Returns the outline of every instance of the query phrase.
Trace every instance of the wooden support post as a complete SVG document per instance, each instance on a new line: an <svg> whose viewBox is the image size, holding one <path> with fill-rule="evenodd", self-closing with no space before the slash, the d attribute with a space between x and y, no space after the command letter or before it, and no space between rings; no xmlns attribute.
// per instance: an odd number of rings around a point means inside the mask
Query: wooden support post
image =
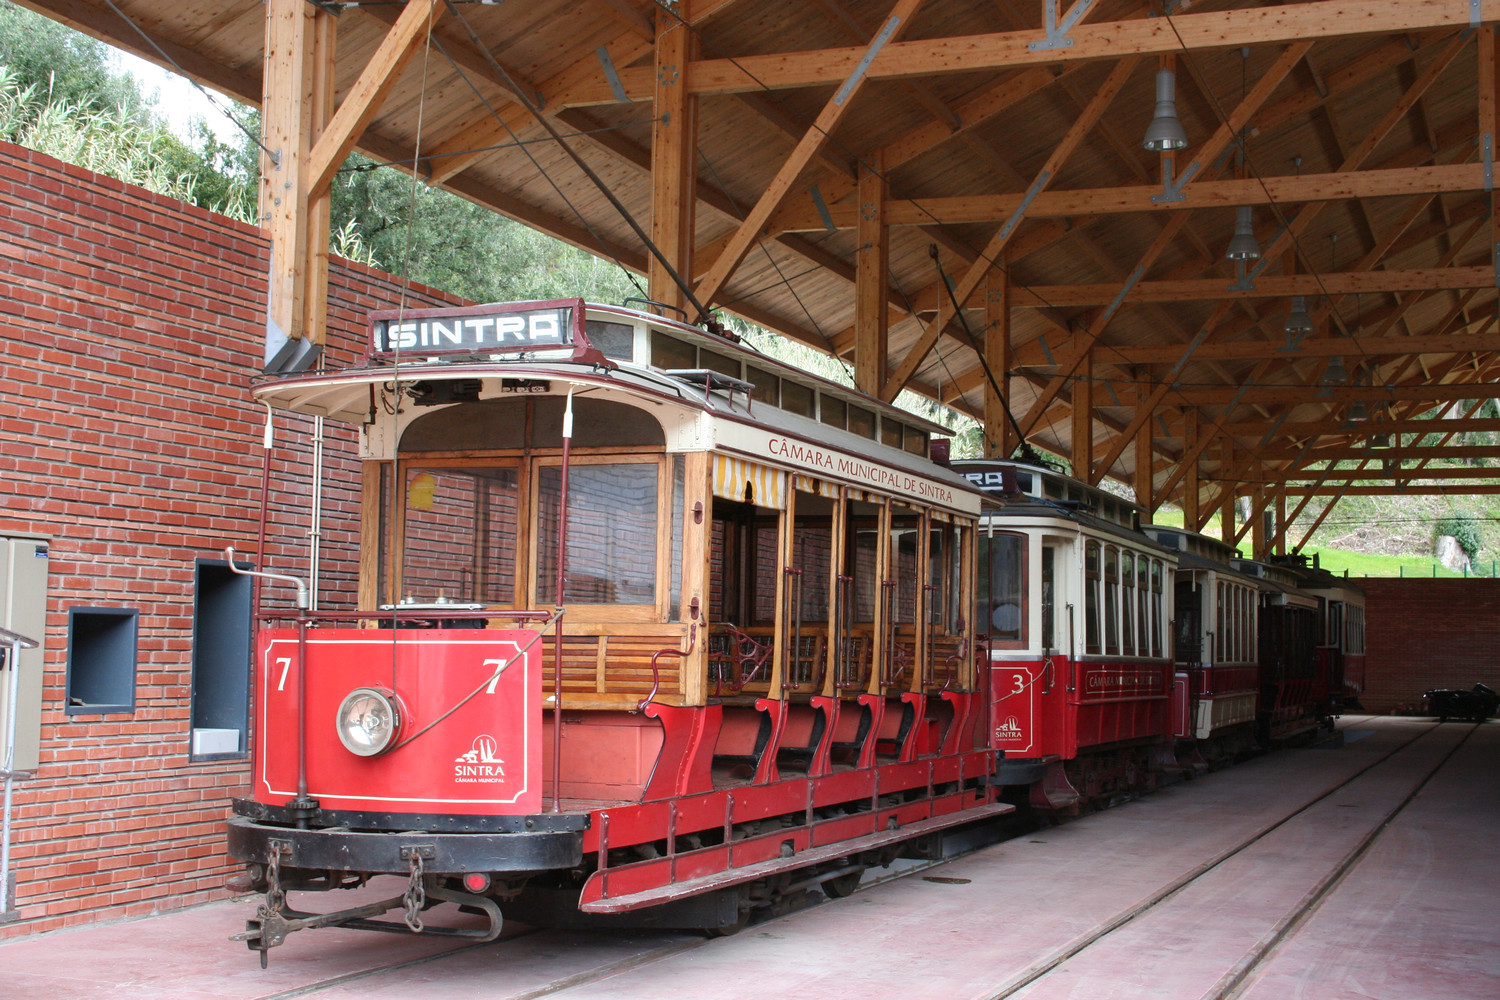
<svg viewBox="0 0 1500 1000"><path fill-rule="evenodd" d="M1287 518L1287 500L1284 492L1278 492L1276 499L1275 554L1284 556L1286 552Z"/></svg>
<svg viewBox="0 0 1500 1000"><path fill-rule="evenodd" d="M1251 552L1252 559L1265 560L1267 537L1265 530L1265 519L1264 515L1267 504L1264 486L1258 486L1254 492L1250 518Z"/></svg>
<svg viewBox="0 0 1500 1000"><path fill-rule="evenodd" d="M329 16L304 0L269 0L266 15L265 65L263 98L263 143L271 152L261 154L261 219L270 243L265 354L266 370L297 370L309 367L316 356L316 344L304 339L307 256L308 191L306 181L306 162L311 140L312 94L316 18Z"/></svg>
<svg viewBox="0 0 1500 1000"><path fill-rule="evenodd" d="M989 272L986 299L986 330L984 344L985 357L990 366L1000 393L986 380L983 415L986 456L1006 459L1014 453L1020 443L1005 409L1009 401L1009 373L1013 366L1009 275L1006 267L1002 266Z"/></svg>
<svg viewBox="0 0 1500 1000"><path fill-rule="evenodd" d="M1075 370L1071 393L1071 408L1072 422L1070 446L1074 477L1084 482L1091 482L1093 462L1093 444L1092 397L1094 364L1092 353L1087 352Z"/></svg>
<svg viewBox="0 0 1500 1000"><path fill-rule="evenodd" d="M309 196L306 234L302 250L306 254L302 320L303 337L311 344L322 345L326 342L326 331L331 203L331 187ZM338 19L320 8L314 18L310 98L310 142L315 142L332 118L334 111L336 38Z"/></svg>
<svg viewBox="0 0 1500 1000"><path fill-rule="evenodd" d="M1201 531L1200 502L1201 485L1199 480L1197 443L1198 433L1198 413L1195 407L1184 409L1183 460L1187 467L1183 481L1182 507L1184 512L1184 522L1186 527L1194 531Z"/></svg>
<svg viewBox="0 0 1500 1000"><path fill-rule="evenodd" d="M1147 520L1151 520L1156 507L1156 499L1154 495L1154 439L1152 423L1149 418L1141 422L1135 437L1134 491L1137 505L1141 507Z"/></svg>
<svg viewBox="0 0 1500 1000"><path fill-rule="evenodd" d="M1233 439L1226 437L1222 440L1219 473L1221 484L1219 499L1221 523L1221 538L1227 544L1235 544L1235 489L1230 477L1234 476L1233 465L1234 444Z"/></svg>
<svg viewBox="0 0 1500 1000"><path fill-rule="evenodd" d="M651 237L678 274L691 281L696 198L696 135L699 99L689 93L686 76L687 67L697 54L697 35L684 23L690 12L685 9L680 18L659 8L656 13L655 82L651 156ZM686 312L689 304L684 292L655 254L648 257L648 295L653 300Z"/></svg>
<svg viewBox="0 0 1500 1000"><path fill-rule="evenodd" d="M855 284L855 381L857 389L871 396L879 395L886 376L888 349L888 319L887 290L889 230L885 220L886 183L883 173L883 161L877 150L873 162L860 161L858 182L859 210Z"/></svg>

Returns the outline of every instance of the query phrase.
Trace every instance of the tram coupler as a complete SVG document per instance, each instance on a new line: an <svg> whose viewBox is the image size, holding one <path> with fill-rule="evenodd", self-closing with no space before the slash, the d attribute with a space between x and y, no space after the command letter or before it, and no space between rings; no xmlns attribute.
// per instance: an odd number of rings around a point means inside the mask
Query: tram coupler
<svg viewBox="0 0 1500 1000"><path fill-rule="evenodd" d="M255 917L246 921L246 931L232 936L231 940L244 940L250 950L259 952L261 969L267 968L269 949L283 943L288 935L299 930L330 926L341 926L357 920L367 920L404 905L405 894L361 906L325 914L305 913L288 909L273 908L269 903L261 903ZM406 929L400 925L388 925L393 928Z"/></svg>

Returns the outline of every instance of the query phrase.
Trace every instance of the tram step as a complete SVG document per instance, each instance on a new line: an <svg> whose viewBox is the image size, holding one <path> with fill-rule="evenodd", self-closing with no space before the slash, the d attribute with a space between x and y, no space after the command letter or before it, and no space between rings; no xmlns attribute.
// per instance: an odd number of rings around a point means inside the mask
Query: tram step
<svg viewBox="0 0 1500 1000"><path fill-rule="evenodd" d="M754 881L782 872L795 870L908 840L955 826L1012 813L1016 807L1008 803L996 802L915 822L893 830L887 830L802 851L795 855L713 873L630 894L600 898L580 903L579 909L587 913L618 913L661 904L705 892ZM600 877L597 872L589 882Z"/></svg>

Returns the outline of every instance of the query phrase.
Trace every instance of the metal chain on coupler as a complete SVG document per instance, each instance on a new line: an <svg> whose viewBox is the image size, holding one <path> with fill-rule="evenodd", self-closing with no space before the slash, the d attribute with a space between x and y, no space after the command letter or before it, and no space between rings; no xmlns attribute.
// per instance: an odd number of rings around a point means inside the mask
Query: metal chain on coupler
<svg viewBox="0 0 1500 1000"><path fill-rule="evenodd" d="M404 897L404 917L406 925L414 932L419 933L425 928L419 914L425 905L424 866L420 852L414 850L409 853L409 881Z"/></svg>
<svg viewBox="0 0 1500 1000"><path fill-rule="evenodd" d="M280 857L283 847L279 844L272 844L267 867L267 889L265 895L265 908L271 912L281 912L285 906L285 892L279 880Z"/></svg>

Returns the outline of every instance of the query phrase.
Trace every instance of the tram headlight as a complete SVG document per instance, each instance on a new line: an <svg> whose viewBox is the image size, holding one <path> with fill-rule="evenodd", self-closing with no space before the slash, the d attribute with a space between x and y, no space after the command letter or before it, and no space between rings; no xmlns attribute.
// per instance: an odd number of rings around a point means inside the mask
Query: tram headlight
<svg viewBox="0 0 1500 1000"><path fill-rule="evenodd" d="M336 728L341 742L350 752L363 757L379 755L394 746L400 733L402 713L393 693L376 688L362 687L351 691L342 701L337 711Z"/></svg>

